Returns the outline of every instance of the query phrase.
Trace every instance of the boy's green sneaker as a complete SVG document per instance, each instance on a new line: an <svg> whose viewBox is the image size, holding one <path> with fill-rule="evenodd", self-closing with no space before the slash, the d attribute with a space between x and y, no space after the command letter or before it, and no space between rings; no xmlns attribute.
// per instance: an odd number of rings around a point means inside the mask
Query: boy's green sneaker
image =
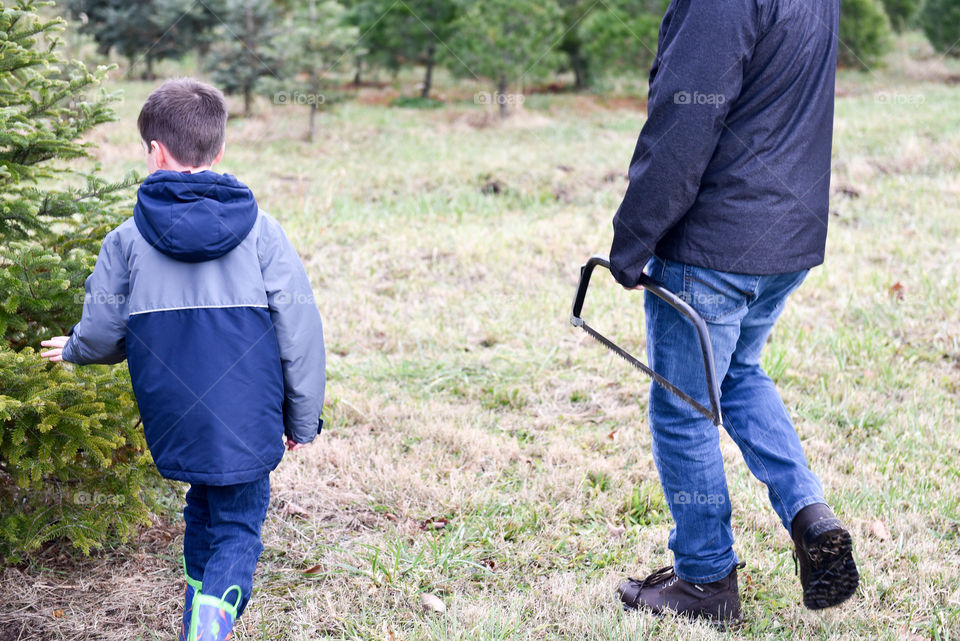
<svg viewBox="0 0 960 641"><path fill-rule="evenodd" d="M243 595L239 586L233 585L224 592L223 596L219 598L204 594L197 594L193 602L192 616L187 641L228 641L232 636L232 629L237 616L237 608ZM236 599L232 605L227 600L227 596L232 592L236 592Z"/></svg>
<svg viewBox="0 0 960 641"><path fill-rule="evenodd" d="M185 603L180 632L178 637L178 641L187 641L192 615L194 601L194 597L201 594L202 582L190 577L186 569L185 559L183 560L184 574L186 578L185 599Z"/></svg>

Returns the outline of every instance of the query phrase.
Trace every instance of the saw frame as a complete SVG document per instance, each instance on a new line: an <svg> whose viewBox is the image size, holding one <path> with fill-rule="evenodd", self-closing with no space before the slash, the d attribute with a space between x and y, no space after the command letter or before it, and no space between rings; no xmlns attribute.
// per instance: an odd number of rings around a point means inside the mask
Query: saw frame
<svg viewBox="0 0 960 641"><path fill-rule="evenodd" d="M661 299L685 317L693 324L699 339L699 345L703 360L710 405L709 409L625 350L611 341L585 322L581 315L591 277L594 270L598 266L610 269L609 261L605 256L593 255L582 267L570 318L570 322L573 326L581 328L596 340L635 367L643 372L705 417L709 419L718 427L722 427L722 422L719 384L717 380L711 340L706 323L700 315L683 299L646 274L641 274L639 283L643 288Z"/></svg>

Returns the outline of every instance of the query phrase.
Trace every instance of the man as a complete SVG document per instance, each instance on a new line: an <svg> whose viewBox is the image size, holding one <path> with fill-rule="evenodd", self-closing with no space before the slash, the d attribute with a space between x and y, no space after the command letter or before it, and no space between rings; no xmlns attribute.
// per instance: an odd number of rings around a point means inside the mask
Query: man
<svg viewBox="0 0 960 641"><path fill-rule="evenodd" d="M723 422L755 476L767 485L772 506L793 538L805 605L813 609L835 606L853 595L859 583L850 536L826 504L818 478L809 470L798 436L771 379L760 367L760 353L789 294L799 286L809 269L823 262L827 225L839 0L673 0L662 21L657 56L651 70L648 115L631 162L629 187L614 220L614 236L610 259L614 276L625 288L636 288L643 270L683 297L708 322L721 391ZM641 580L629 579L617 591L625 606L660 613L670 611L724 625L742 622L730 508L717 427L655 383L649 400L653 455L675 524L669 540L675 563ZM645 294L648 358L652 367L690 393L706 389L694 327L657 297Z"/></svg>

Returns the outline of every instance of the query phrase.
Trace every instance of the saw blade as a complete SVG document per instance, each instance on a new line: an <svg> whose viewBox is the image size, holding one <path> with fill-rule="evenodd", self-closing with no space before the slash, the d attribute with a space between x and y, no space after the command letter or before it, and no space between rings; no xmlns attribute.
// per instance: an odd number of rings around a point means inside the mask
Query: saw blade
<svg viewBox="0 0 960 641"><path fill-rule="evenodd" d="M665 378L657 373L626 351L589 326L586 322L581 321L579 325L584 331L598 342L633 366L649 376L655 381L696 410L715 424L719 425L715 414Z"/></svg>

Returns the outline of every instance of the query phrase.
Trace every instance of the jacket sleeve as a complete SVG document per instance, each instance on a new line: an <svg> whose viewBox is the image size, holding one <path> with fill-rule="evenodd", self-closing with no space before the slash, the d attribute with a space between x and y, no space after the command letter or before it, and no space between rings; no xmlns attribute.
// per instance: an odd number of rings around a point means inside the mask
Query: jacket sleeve
<svg viewBox="0 0 960 641"><path fill-rule="evenodd" d="M127 263L122 251L117 233L113 231L105 236L93 273L85 280L85 292L81 320L72 329L62 354L63 360L81 365L118 363L125 359L125 341L128 312L129 274Z"/></svg>
<svg viewBox="0 0 960 641"><path fill-rule="evenodd" d="M629 185L613 222L614 236L610 254L611 270L618 283L634 288L661 238L679 222L696 200L703 174L716 148L732 104L740 94L743 80L743 65L751 54L758 36L758 12L756 0L674 0L666 14L661 29L658 55L651 70L647 120L641 131L629 169Z"/></svg>
<svg viewBox="0 0 960 641"><path fill-rule="evenodd" d="M324 403L325 383L325 353L322 322L305 269L294 248L278 223L267 215L263 215L263 226L258 247L260 262L269 308L277 339L282 365L284 384L283 416L286 436L297 443L309 443L316 437L322 427L321 415Z"/></svg>

